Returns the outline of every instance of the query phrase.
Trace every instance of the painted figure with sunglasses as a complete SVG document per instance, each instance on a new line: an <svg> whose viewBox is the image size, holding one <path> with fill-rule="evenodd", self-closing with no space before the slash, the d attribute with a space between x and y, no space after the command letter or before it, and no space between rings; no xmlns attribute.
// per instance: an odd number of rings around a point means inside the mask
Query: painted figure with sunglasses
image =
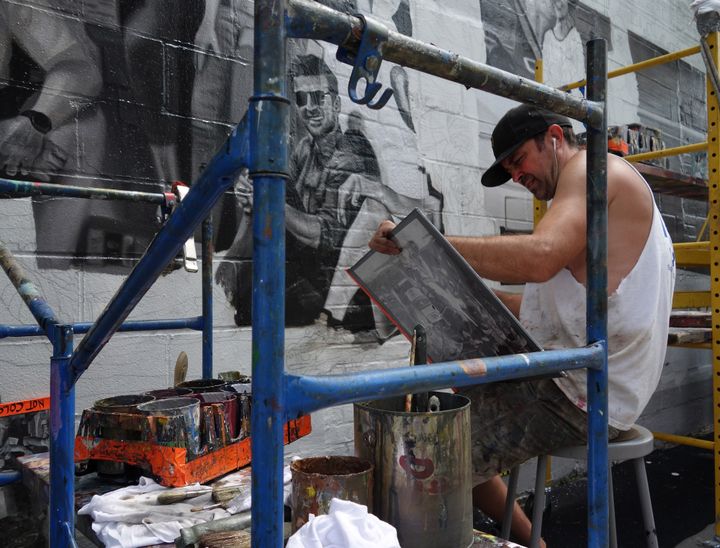
<svg viewBox="0 0 720 548"><path fill-rule="evenodd" d="M375 154L362 129L362 120L350 115L347 130L343 132L339 120L341 101L339 96L337 79L323 60L315 55L298 55L292 64L291 87L296 108L294 139L289 165L289 179L286 186L286 322L288 326L309 324L317 319L324 305L345 236L362 204L349 202L339 203L337 190L352 174L359 174L373 180L379 180L380 172ZM216 280L224 287L227 297L236 307L235 321L239 325L250 324L251 261L225 261L219 267ZM241 177L235 188L240 228L225 257L249 257L251 253L250 216L252 212L252 187L249 180Z"/></svg>

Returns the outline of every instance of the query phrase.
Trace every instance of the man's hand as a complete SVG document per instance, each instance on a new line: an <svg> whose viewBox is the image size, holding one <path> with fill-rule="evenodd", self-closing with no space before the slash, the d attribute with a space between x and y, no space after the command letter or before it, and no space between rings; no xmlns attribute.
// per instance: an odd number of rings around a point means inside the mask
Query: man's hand
<svg viewBox="0 0 720 548"><path fill-rule="evenodd" d="M34 128L31 123L30 119L24 116L16 116L16 117L0 122L0 170L12 177L18 174L27 174L29 170L33 168L36 160L41 153L44 141L44 134Z"/></svg>
<svg viewBox="0 0 720 548"><path fill-rule="evenodd" d="M386 220L381 223L368 244L371 249L377 252L392 255L397 255L402 251L393 240L390 239L390 233L396 226L393 222Z"/></svg>

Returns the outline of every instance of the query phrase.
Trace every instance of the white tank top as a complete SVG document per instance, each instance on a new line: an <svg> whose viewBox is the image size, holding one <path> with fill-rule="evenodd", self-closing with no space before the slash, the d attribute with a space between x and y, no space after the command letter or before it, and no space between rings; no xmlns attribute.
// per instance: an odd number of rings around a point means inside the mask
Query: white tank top
<svg viewBox="0 0 720 548"><path fill-rule="evenodd" d="M625 431L637 420L658 384L664 362L675 277L675 261L672 243L660 213L653 199L653 219L651 229L643 250L635 266L621 282L615 293L608 298L608 363L609 385L608 401L609 425ZM586 345L586 288L576 280L568 269L563 269L550 280L541 284L529 283L525 286L520 313L520 322L544 349L580 347ZM587 411L586 369L568 371L566 377L553 379L559 388L578 408Z"/></svg>

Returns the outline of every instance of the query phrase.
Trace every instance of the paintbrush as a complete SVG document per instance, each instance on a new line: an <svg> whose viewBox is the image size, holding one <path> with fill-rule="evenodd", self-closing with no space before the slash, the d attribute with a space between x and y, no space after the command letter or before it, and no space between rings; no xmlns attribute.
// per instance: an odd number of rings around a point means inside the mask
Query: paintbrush
<svg viewBox="0 0 720 548"><path fill-rule="evenodd" d="M411 342L411 346L409 360L409 365L412 366L415 364L415 353L416 349L417 333L416 328L413 333L413 337ZM412 412L412 406L413 394L411 393L405 396L404 411L407 412Z"/></svg>

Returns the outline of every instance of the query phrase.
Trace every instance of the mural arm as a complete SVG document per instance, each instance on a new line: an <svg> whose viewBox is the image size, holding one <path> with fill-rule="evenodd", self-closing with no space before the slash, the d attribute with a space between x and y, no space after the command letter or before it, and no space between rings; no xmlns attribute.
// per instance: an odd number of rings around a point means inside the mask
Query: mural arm
<svg viewBox="0 0 720 548"><path fill-rule="evenodd" d="M18 172L25 174L30 168L47 167L52 163L50 155L45 160L46 166L40 166L38 161L42 155L46 133L66 124L76 116L76 108L67 95L93 97L100 91L102 82L98 61L98 50L92 45L79 22L72 23L62 18L52 17L47 13L21 6L15 6L11 17L18 24L6 27L12 34L12 41L46 72L41 90L30 97L22 107L19 115L0 122L0 166L12 177Z"/></svg>

